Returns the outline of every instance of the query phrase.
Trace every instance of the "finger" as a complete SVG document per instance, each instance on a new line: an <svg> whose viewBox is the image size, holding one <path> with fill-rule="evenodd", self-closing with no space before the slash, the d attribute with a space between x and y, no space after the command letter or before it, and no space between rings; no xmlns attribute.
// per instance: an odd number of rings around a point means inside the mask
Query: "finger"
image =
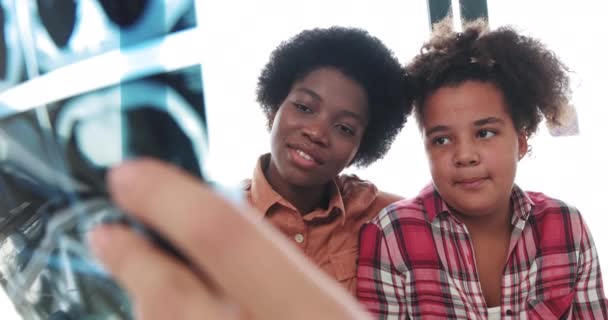
<svg viewBox="0 0 608 320"><path fill-rule="evenodd" d="M172 167L152 160L130 162L111 171L109 182L111 193L120 206L154 228L176 245L197 265L206 271L228 295L241 303L258 318L269 319L310 319L314 313L321 318L339 319L343 317L357 319L364 316L362 309L333 280L321 273L306 259L277 231L263 223L254 223L243 208L237 208L220 197L195 179Z"/></svg>
<svg viewBox="0 0 608 320"><path fill-rule="evenodd" d="M137 319L225 319L229 317L228 309L219 297L212 295L202 284L191 271L182 264L160 252L145 239L122 226L105 226L93 230L90 235L90 241L92 248L102 263L117 281L131 296L134 306Z"/></svg>

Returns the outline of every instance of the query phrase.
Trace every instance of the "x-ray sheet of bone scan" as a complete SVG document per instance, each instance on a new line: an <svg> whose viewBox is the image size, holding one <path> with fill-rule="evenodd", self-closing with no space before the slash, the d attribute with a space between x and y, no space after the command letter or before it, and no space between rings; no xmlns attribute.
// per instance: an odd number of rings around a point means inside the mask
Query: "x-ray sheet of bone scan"
<svg viewBox="0 0 608 320"><path fill-rule="evenodd" d="M204 161L207 150L207 135L202 89L201 67L199 65L126 82L86 93L0 119L0 284L23 319L133 319L128 298L94 260L86 243L86 231L98 223L112 221L123 217L110 201L106 193L105 174L108 168L127 159L144 156L158 158L181 167L204 180Z"/></svg>

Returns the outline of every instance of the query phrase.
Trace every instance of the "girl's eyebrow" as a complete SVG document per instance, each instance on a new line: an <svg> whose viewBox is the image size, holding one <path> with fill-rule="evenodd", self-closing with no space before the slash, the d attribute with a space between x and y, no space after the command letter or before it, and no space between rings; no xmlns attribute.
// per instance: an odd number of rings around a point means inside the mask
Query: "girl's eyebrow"
<svg viewBox="0 0 608 320"><path fill-rule="evenodd" d="M487 117L489 118L485 118L474 121L473 125L474 124L476 126L483 126L489 124L504 124L505 122L505 121L499 118L493 117Z"/></svg>
<svg viewBox="0 0 608 320"><path fill-rule="evenodd" d="M448 130L448 126L444 125L438 125L433 127L428 130L425 131L425 135L429 136L437 132L447 131Z"/></svg>
<svg viewBox="0 0 608 320"><path fill-rule="evenodd" d="M486 118L480 119L473 122L474 126L479 127L479 126L483 126L489 124L499 124L504 125L505 121L502 119L495 117L488 117ZM440 132L446 131L450 128L449 127L445 125L437 125L425 131L425 135L429 136L435 133Z"/></svg>

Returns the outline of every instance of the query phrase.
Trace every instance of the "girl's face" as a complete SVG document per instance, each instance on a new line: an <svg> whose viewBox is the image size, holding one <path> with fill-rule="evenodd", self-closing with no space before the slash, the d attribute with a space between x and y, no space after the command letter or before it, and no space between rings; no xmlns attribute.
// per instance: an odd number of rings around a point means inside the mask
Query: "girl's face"
<svg viewBox="0 0 608 320"><path fill-rule="evenodd" d="M422 109L422 135L434 185L446 203L464 218L480 218L495 214L504 213L509 210L511 192L514 182L518 162L527 151L527 139L523 132L517 131L509 114L502 92L492 83L476 81L466 81L456 85L441 87L428 96Z"/></svg>

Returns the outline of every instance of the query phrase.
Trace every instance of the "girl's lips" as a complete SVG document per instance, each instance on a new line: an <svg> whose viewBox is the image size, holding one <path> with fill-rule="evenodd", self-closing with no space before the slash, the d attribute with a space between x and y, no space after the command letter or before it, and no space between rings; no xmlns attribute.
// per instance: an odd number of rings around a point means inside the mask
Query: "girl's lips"
<svg viewBox="0 0 608 320"><path fill-rule="evenodd" d="M483 186L483 185L489 178L485 177L483 178L477 178L467 179L457 180L455 184L465 189L471 190L478 189Z"/></svg>

